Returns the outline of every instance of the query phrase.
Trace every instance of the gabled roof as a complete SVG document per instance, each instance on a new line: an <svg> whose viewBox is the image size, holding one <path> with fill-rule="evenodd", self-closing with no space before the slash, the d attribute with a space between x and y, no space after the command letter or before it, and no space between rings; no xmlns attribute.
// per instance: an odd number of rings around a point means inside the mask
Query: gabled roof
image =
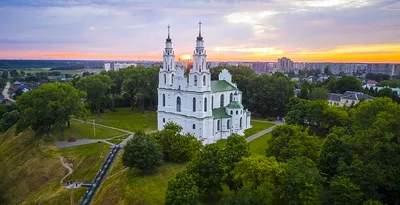
<svg viewBox="0 0 400 205"><path fill-rule="evenodd" d="M214 92L233 91L238 89L231 84L225 80L217 80L215 81L211 81L211 90Z"/></svg>
<svg viewBox="0 0 400 205"><path fill-rule="evenodd" d="M354 100L359 100L363 99L367 100L375 98L373 97L368 95L360 92L346 91L343 95L342 93L342 97L343 99Z"/></svg>
<svg viewBox="0 0 400 205"><path fill-rule="evenodd" d="M331 93L329 93L329 100L331 101L335 101L339 102L341 98L341 94Z"/></svg>
<svg viewBox="0 0 400 205"><path fill-rule="evenodd" d="M226 108L233 109L243 109L244 107L241 103L236 101L233 101L229 103L226 107Z"/></svg>
<svg viewBox="0 0 400 205"><path fill-rule="evenodd" d="M219 107L221 108L217 108L212 110L212 114L214 119L217 118L231 118L231 116L230 115L226 113L226 111L224 107Z"/></svg>

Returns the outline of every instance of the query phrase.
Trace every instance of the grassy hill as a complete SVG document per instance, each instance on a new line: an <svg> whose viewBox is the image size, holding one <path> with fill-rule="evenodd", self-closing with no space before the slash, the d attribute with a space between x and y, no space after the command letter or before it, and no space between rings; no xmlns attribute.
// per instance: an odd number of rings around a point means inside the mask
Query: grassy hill
<svg viewBox="0 0 400 205"><path fill-rule="evenodd" d="M176 176L176 174L184 169L186 164L165 163L160 167L158 168L156 173L148 175L144 175L133 169L129 170L124 167L121 160L122 152L117 156L118 158L108 174L108 176L104 181L99 191L93 201L95 205L122 204L164 204L165 195L168 185L168 181Z"/></svg>
<svg viewBox="0 0 400 205"><path fill-rule="evenodd" d="M75 147L60 149L55 148L53 140L35 136L34 132L28 129L15 136L15 129L11 127L7 132L0 134L0 170L1 182L5 190L4 196L9 200L9 204L77 204L86 190L85 188L70 190L65 189L61 187L61 180L69 171L61 165L60 157L63 156L68 162L73 164L74 173L65 180L91 181L94 177L97 171L110 149L109 145L103 143L86 145Z"/></svg>

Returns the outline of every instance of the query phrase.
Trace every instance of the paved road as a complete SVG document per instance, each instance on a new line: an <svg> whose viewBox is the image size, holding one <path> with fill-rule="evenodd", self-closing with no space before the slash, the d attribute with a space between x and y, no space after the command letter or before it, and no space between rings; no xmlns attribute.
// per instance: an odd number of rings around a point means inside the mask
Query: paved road
<svg viewBox="0 0 400 205"><path fill-rule="evenodd" d="M275 125L266 129L251 136L247 138L246 139L247 142L249 142L270 132L278 125L284 124L284 122L280 121L271 121L273 122L268 121L256 120L251 120L253 121L260 122L271 123L275 124Z"/></svg>
<svg viewBox="0 0 400 205"><path fill-rule="evenodd" d="M246 139L247 142L249 142L257 138L270 132L274 129L275 129L276 125L274 126L273 126L269 128L255 134L247 138Z"/></svg>
<svg viewBox="0 0 400 205"><path fill-rule="evenodd" d="M127 133L132 134L133 132L117 128L101 124L96 123L96 126L106 127L107 128L117 130L122 132L126 132ZM93 124L92 122L86 121L86 122L83 120L81 120L74 118L71 119L73 120L89 124Z"/></svg>
<svg viewBox="0 0 400 205"><path fill-rule="evenodd" d="M7 99L12 102L15 102L15 100L11 99L8 93L8 91L10 87L10 82L7 82L7 83L3 91L2 90L2 95L3 95L5 99Z"/></svg>

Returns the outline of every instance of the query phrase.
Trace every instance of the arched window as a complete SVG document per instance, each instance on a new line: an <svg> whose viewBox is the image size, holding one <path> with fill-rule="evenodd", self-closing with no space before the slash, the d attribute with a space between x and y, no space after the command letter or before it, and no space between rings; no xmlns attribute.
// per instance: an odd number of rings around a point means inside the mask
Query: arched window
<svg viewBox="0 0 400 205"><path fill-rule="evenodd" d="M240 119L240 128L242 128L242 116Z"/></svg>
<svg viewBox="0 0 400 205"><path fill-rule="evenodd" d="M233 111L231 109L230 114L233 115Z"/></svg>
<svg viewBox="0 0 400 205"><path fill-rule="evenodd" d="M174 74L172 74L172 78L171 81L173 85L174 79Z"/></svg>
<svg viewBox="0 0 400 205"><path fill-rule="evenodd" d="M206 77L207 76L203 75L203 86L206 86Z"/></svg>
<svg viewBox="0 0 400 205"><path fill-rule="evenodd" d="M179 97L177 97L176 108L177 112L181 112L181 98Z"/></svg>
<svg viewBox="0 0 400 205"><path fill-rule="evenodd" d="M165 123L165 118L163 118L163 123Z"/></svg>
<svg viewBox="0 0 400 205"><path fill-rule="evenodd" d="M220 107L224 107L224 94L221 94L220 99Z"/></svg>
<svg viewBox="0 0 400 205"><path fill-rule="evenodd" d="M233 95L234 94L230 93L230 102L234 101L233 100Z"/></svg>
<svg viewBox="0 0 400 205"><path fill-rule="evenodd" d="M193 98L193 112L196 112L196 98Z"/></svg>
<svg viewBox="0 0 400 205"><path fill-rule="evenodd" d="M207 112L207 98L205 98L204 101L204 111Z"/></svg>
<svg viewBox="0 0 400 205"><path fill-rule="evenodd" d="M230 120L227 120L227 129L230 129Z"/></svg>
<svg viewBox="0 0 400 205"><path fill-rule="evenodd" d="M164 75L164 83L165 85L167 81L167 77L165 73Z"/></svg>
<svg viewBox="0 0 400 205"><path fill-rule="evenodd" d="M211 108L214 109L213 103L214 105L214 99L212 95L212 97Z"/></svg>
<svg viewBox="0 0 400 205"><path fill-rule="evenodd" d="M193 129L196 129L196 125L194 123L192 126Z"/></svg>
<svg viewBox="0 0 400 205"><path fill-rule="evenodd" d="M165 105L165 94L163 94L163 100L162 98L163 102L162 101L163 105L164 107Z"/></svg>
<svg viewBox="0 0 400 205"><path fill-rule="evenodd" d="M238 111L236 111L236 115L238 115Z"/></svg>
<svg viewBox="0 0 400 205"><path fill-rule="evenodd" d="M220 120L217 120L217 131L221 130L220 129Z"/></svg>
<svg viewBox="0 0 400 205"><path fill-rule="evenodd" d="M194 86L197 86L197 76L195 74L194 79Z"/></svg>

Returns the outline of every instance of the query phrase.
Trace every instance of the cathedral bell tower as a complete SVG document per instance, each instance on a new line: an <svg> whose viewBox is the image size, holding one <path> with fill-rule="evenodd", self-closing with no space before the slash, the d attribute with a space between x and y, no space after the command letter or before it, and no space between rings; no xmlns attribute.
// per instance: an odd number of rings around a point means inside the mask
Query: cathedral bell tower
<svg viewBox="0 0 400 205"><path fill-rule="evenodd" d="M175 69L175 57L174 52L172 46L172 41L170 37L170 27L168 24L168 36L165 43L165 49L163 52L163 66L160 71L159 76L159 86L161 87L165 87L172 86L174 82L173 81Z"/></svg>
<svg viewBox="0 0 400 205"><path fill-rule="evenodd" d="M200 21L199 24L199 34L196 41L196 45L195 49L193 53L193 66L190 70L189 74L190 80L191 81L190 86L194 86L198 90L205 91L209 91L211 88L211 75L209 70L207 67L207 63L206 58L207 56L206 51L204 48L204 43L203 38L201 34L201 27L202 23Z"/></svg>

